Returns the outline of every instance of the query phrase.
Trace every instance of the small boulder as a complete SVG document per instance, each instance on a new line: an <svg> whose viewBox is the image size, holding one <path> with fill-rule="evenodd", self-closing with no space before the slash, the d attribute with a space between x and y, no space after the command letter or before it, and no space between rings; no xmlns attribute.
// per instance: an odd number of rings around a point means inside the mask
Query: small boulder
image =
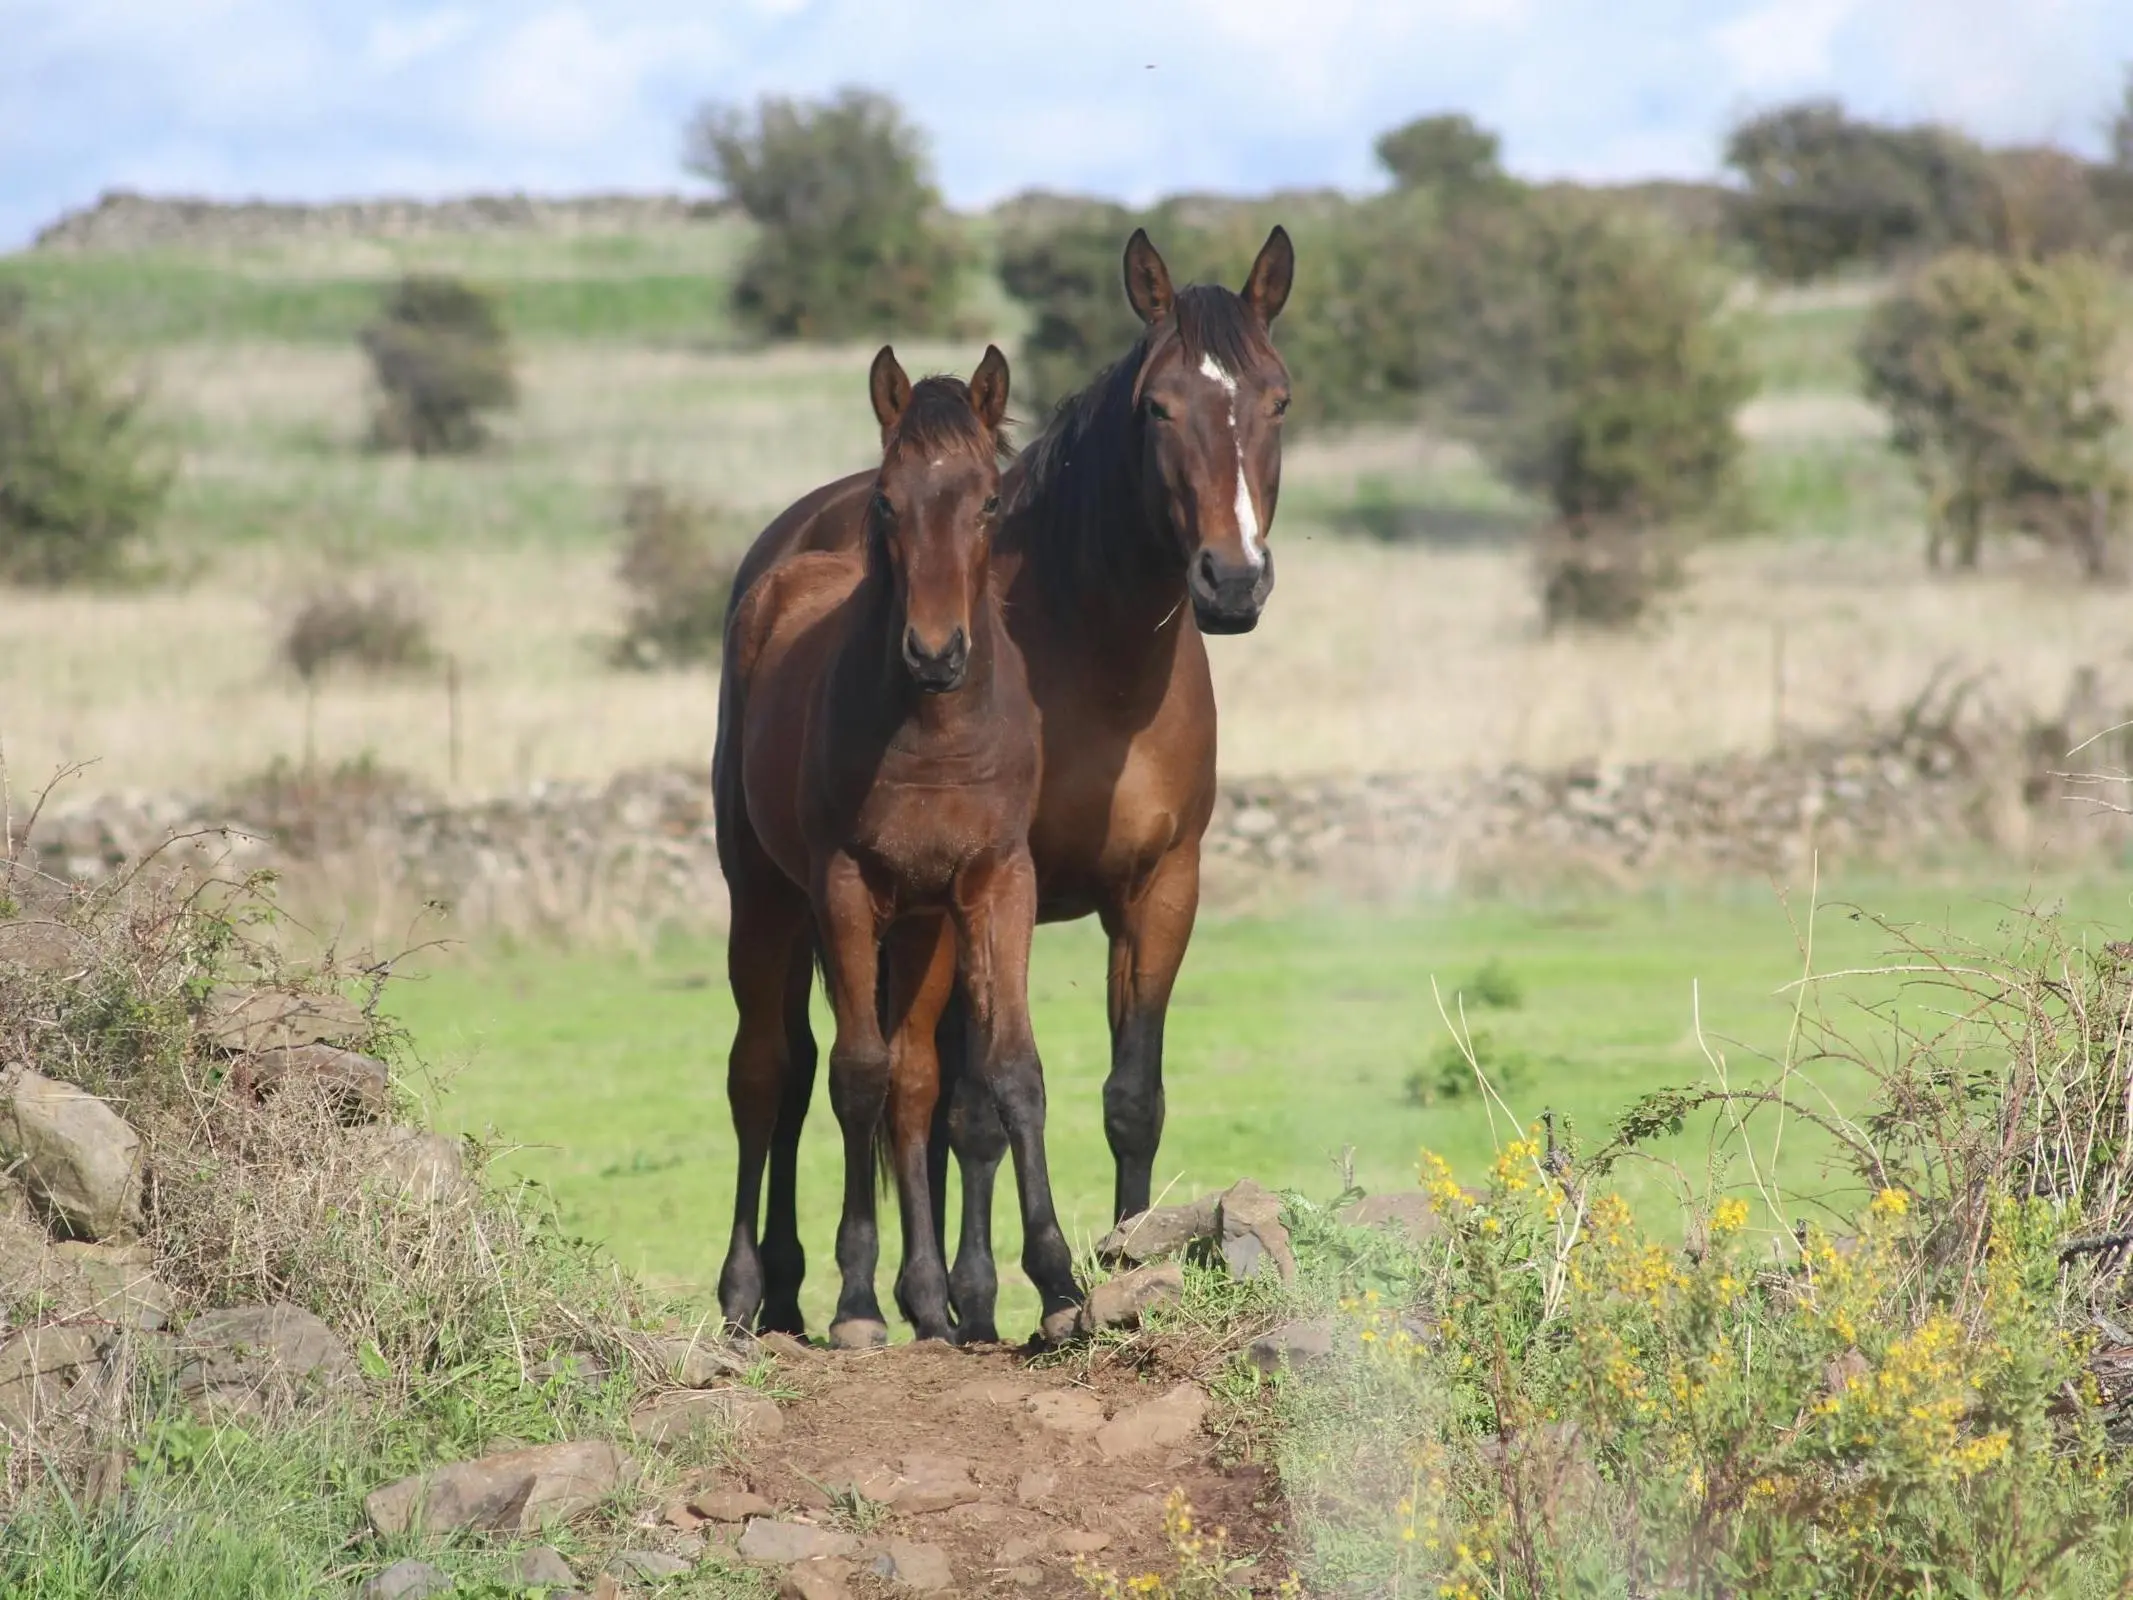
<svg viewBox="0 0 2133 1600"><path fill-rule="evenodd" d="M1337 1218L1350 1226L1380 1229L1397 1232L1416 1245L1426 1244L1443 1233L1444 1221L1428 1195L1418 1190L1363 1196L1342 1209Z"/></svg>
<svg viewBox="0 0 2133 1600"><path fill-rule="evenodd" d="M153 1330L164 1328L174 1310L174 1295L153 1275L153 1254L143 1245L103 1245L68 1241L55 1246L55 1255L79 1278L84 1290L83 1311L64 1314L90 1316L128 1329Z"/></svg>
<svg viewBox="0 0 2133 1600"><path fill-rule="evenodd" d="M536 1446L452 1464L387 1485L365 1498L365 1510L376 1532L390 1537L412 1532L476 1531L527 1534L590 1511L634 1476L634 1462L602 1440Z"/></svg>
<svg viewBox="0 0 2133 1600"><path fill-rule="evenodd" d="M570 1588L576 1584L576 1576L566 1561L554 1548L544 1545L532 1547L513 1557L503 1568L506 1581L518 1587Z"/></svg>
<svg viewBox="0 0 2133 1600"><path fill-rule="evenodd" d="M823 1557L801 1561L790 1566L781 1574L777 1592L780 1600L852 1600L853 1592L849 1584L852 1568L850 1561L832 1557Z"/></svg>
<svg viewBox="0 0 2133 1600"><path fill-rule="evenodd" d="M0 1163L11 1166L37 1206L58 1229L78 1239L99 1240L125 1233L141 1222L141 1144L135 1131L104 1102L73 1085L20 1068L0 1088Z"/></svg>
<svg viewBox="0 0 2133 1600"><path fill-rule="evenodd" d="M464 1157L459 1140L398 1125L387 1130L376 1145L377 1183L386 1192L418 1205L445 1204L460 1197L465 1191L467 1182Z"/></svg>
<svg viewBox="0 0 2133 1600"><path fill-rule="evenodd" d="M357 1589L357 1600L421 1600L427 1596L452 1589L455 1580L432 1565L415 1559L406 1559L389 1566Z"/></svg>
<svg viewBox="0 0 2133 1600"><path fill-rule="evenodd" d="M661 1552L646 1550L629 1550L619 1554L608 1563L605 1571L621 1580L637 1579L648 1581L659 1581L685 1575L692 1570L691 1563L678 1557Z"/></svg>
<svg viewBox="0 0 2133 1600"><path fill-rule="evenodd" d="M286 991L230 985L216 989L206 999L198 1034L207 1044L233 1055L249 1055L316 1044L345 1047L367 1043L374 1027L360 1009L339 996L295 994Z"/></svg>
<svg viewBox="0 0 2133 1600"><path fill-rule="evenodd" d="M872 1564L875 1575L920 1592L936 1592L949 1588L953 1581L952 1569L946 1553L937 1545L893 1538L885 1545Z"/></svg>
<svg viewBox="0 0 2133 1600"><path fill-rule="evenodd" d="M1283 1283L1293 1282L1297 1270L1286 1227L1280 1222L1281 1198L1254 1182L1245 1179L1221 1194L1218 1207L1219 1248L1233 1279L1248 1282L1271 1264Z"/></svg>
<svg viewBox="0 0 2133 1600"><path fill-rule="evenodd" d="M1183 1269L1177 1262L1166 1262L1134 1269L1092 1287L1080 1311L1077 1327L1085 1335L1107 1328L1137 1328L1146 1313L1155 1307L1179 1303L1183 1292Z"/></svg>
<svg viewBox="0 0 2133 1600"><path fill-rule="evenodd" d="M754 1390L729 1388L706 1390L676 1390L658 1396L633 1411L628 1422L633 1435L649 1445L663 1445L705 1433L729 1433L756 1442L780 1437L785 1423L776 1402Z"/></svg>
<svg viewBox="0 0 2133 1600"><path fill-rule="evenodd" d="M648 1341L646 1353L662 1382L693 1389L707 1387L722 1380L746 1374L752 1363L734 1350L705 1336L670 1335L655 1337Z"/></svg>
<svg viewBox="0 0 2133 1600"><path fill-rule="evenodd" d="M1218 1230L1218 1196L1210 1195L1185 1204L1156 1207L1127 1218L1099 1241L1095 1249L1099 1260L1108 1265L1138 1266L1180 1255L1197 1242L1213 1238Z"/></svg>
<svg viewBox="0 0 2133 1600"><path fill-rule="evenodd" d="M282 1303L204 1313L187 1325L180 1338L175 1382L180 1394L191 1400L257 1413L269 1412L321 1395L360 1389L360 1371L346 1346L323 1321L302 1308Z"/></svg>
<svg viewBox="0 0 2133 1600"><path fill-rule="evenodd" d="M1272 1373L1282 1368L1301 1368L1330 1357L1333 1349L1333 1326L1330 1319L1320 1318L1290 1322L1257 1337L1246 1348L1245 1355L1248 1362L1263 1373Z"/></svg>
<svg viewBox="0 0 2133 1600"><path fill-rule="evenodd" d="M47 1420L73 1414L78 1408L78 1385L89 1378L106 1341L99 1330L74 1325L47 1325L25 1329L0 1345L0 1429L27 1436Z"/></svg>
<svg viewBox="0 0 2133 1600"><path fill-rule="evenodd" d="M246 1060L242 1070L242 1081L254 1095L261 1097L296 1086L308 1086L325 1096L345 1120L361 1121L389 1110L391 1100L388 1070L383 1061L331 1044L313 1043L265 1050Z"/></svg>
<svg viewBox="0 0 2133 1600"><path fill-rule="evenodd" d="M1046 1469L1033 1468L1023 1472L1018 1478L1016 1486L1016 1499L1022 1506L1029 1507L1039 1505L1055 1493L1059 1483L1058 1472ZM1102 1415L1100 1406L1097 1410L1097 1426L1101 1426Z"/></svg>
<svg viewBox="0 0 2133 1600"><path fill-rule="evenodd" d="M825 1557L847 1557L857 1549L857 1541L849 1534L804 1523L758 1518L749 1521L738 1546L738 1554L745 1560L776 1564L806 1562Z"/></svg>
<svg viewBox="0 0 2133 1600"><path fill-rule="evenodd" d="M716 1523L736 1524L745 1522L752 1518L774 1516L776 1507L763 1496L747 1490L723 1487L702 1491L690 1497L687 1502L689 1509L704 1520Z"/></svg>
<svg viewBox="0 0 2133 1600"><path fill-rule="evenodd" d="M1181 1383L1160 1397L1122 1411L1095 1434L1097 1446L1107 1459L1117 1459L1155 1448L1181 1443L1197 1432L1209 1408L1206 1396L1195 1385Z"/></svg>
<svg viewBox="0 0 2133 1600"><path fill-rule="evenodd" d="M1041 1426L1051 1431L1072 1435L1091 1435L1105 1425L1105 1413L1101 1401L1093 1392L1083 1389L1039 1391L1028 1398L1027 1407Z"/></svg>
<svg viewBox="0 0 2133 1600"><path fill-rule="evenodd" d="M1112 1534L1078 1529L1066 1529L1056 1533L1054 1541L1059 1548L1069 1554L1092 1555L1107 1549L1113 1541Z"/></svg>

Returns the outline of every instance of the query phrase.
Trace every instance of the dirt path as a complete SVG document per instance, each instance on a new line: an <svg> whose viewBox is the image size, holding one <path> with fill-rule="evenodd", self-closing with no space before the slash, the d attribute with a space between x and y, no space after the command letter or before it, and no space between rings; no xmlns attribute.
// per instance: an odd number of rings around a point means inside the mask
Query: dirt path
<svg viewBox="0 0 2133 1600"><path fill-rule="evenodd" d="M1284 1572L1274 1479L1237 1434L1218 1441L1222 1407L1157 1351L1145 1347L1036 1362L1004 1348L964 1351L936 1345L904 1345L866 1354L784 1349L780 1363L782 1425L778 1435L751 1443L737 1469L716 1475L691 1499L700 1510L734 1513L750 1493L774 1508L756 1522L711 1522L702 1533L745 1557L827 1549L828 1554L781 1562L786 1593L807 1597L909 1593L915 1587L962 1595L1073 1596L1089 1592L1074 1570L1076 1557L1127 1576L1176 1568L1163 1526L1166 1496L1182 1489L1201 1528L1227 1527L1234 1552L1260 1561L1254 1586L1271 1588ZM881 1574L885 1552L903 1573L905 1583Z"/></svg>

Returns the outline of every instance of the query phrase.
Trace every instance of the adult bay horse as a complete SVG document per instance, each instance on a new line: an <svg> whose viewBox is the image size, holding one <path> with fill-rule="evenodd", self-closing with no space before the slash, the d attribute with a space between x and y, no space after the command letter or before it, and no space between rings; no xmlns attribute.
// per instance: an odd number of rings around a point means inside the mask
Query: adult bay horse
<svg viewBox="0 0 2133 1600"><path fill-rule="evenodd" d="M928 1150L939 1080L934 1034L954 985L964 994L980 1073L1008 1128L1024 1203L1025 1267L1041 1289L1050 1328L1062 1334L1080 1300L1044 1170L1042 1076L1027 1012L1027 969L1039 895L1027 840L1041 769L1038 715L989 570L1009 372L992 347L970 382L928 377L914 388L887 346L869 376L885 450L866 502L861 548L799 555L753 584L733 614L725 648L713 797L720 857L733 899L728 968L739 1015L728 1085L741 1153L733 1237L720 1282L723 1313L741 1326L756 1318L764 1286L755 1233L762 1172L791 1091L788 1029L805 1012L811 954L818 951L835 1021L830 1095L845 1138L845 1188L837 1251L843 1283L831 1339L848 1347L887 1340L875 1293L874 1146L885 1135L900 1192L906 1250L895 1297L920 1337L954 1338L946 1270L930 1205ZM883 1021L901 1037L893 1058Z"/></svg>
<svg viewBox="0 0 2133 1600"><path fill-rule="evenodd" d="M1144 326L1131 349L1065 404L1007 474L992 563L1042 720L1043 780L1030 838L1043 921L1099 915L1110 942L1108 997L1113 1057L1103 1096L1105 1132L1116 1162L1115 1213L1144 1210L1163 1121L1162 1050L1166 1009L1197 913L1200 843L1216 797L1216 709L1202 634L1241 634L1255 626L1275 580L1268 536L1275 515L1288 373L1269 336L1293 282L1294 249L1278 226L1268 236L1239 292L1211 284L1178 288L1145 232L1136 231L1124 251L1125 294ZM964 1340L995 1338L990 1219L993 1178L1009 1142L980 1074L971 1069L959 1001L941 1025L950 1083L945 1135L964 1171L962 1232L950 1289ZM784 1090L772 1149L769 1207L763 1242L764 1326L798 1331L803 1258L794 1214L793 1165L816 1062L803 982L787 995ZM769 525L739 568L736 597L799 552L860 549L867 536L872 474L859 473L811 493ZM946 1156L936 1139L933 1218L939 1220Z"/></svg>

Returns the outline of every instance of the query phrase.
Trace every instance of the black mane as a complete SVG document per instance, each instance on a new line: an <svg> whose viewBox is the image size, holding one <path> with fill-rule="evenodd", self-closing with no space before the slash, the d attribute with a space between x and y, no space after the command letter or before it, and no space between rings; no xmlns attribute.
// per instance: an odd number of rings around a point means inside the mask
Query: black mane
<svg viewBox="0 0 2133 1600"><path fill-rule="evenodd" d="M1143 374L1175 342L1190 365L1210 356L1228 372L1246 372L1273 353L1267 333L1237 293L1218 285L1189 285L1176 294L1172 315L1145 328L1132 347L1081 390L1062 401L1038 437L1022 453L1009 507L1026 526L1030 552L1044 574L1047 591L1090 596L1154 574L1175 558L1168 544L1148 537L1136 484L1138 409Z"/></svg>

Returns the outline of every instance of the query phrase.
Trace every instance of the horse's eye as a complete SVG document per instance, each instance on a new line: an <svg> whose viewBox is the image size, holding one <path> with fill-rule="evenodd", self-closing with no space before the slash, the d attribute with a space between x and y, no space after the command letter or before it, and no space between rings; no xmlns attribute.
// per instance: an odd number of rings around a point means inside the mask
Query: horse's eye
<svg viewBox="0 0 2133 1600"><path fill-rule="evenodd" d="M1289 408L1291 396L1283 395L1274 400L1273 413L1276 417L1284 415Z"/></svg>
<svg viewBox="0 0 2133 1600"><path fill-rule="evenodd" d="M983 516L990 517L997 515L1000 507L1000 501L998 495L991 495L985 501L982 508Z"/></svg>
<svg viewBox="0 0 2133 1600"><path fill-rule="evenodd" d="M1148 413L1155 421L1169 421L1172 413L1161 403L1151 399L1148 403Z"/></svg>
<svg viewBox="0 0 2133 1600"><path fill-rule="evenodd" d="M893 505L885 493L877 492L874 498L874 509L879 516L886 520L893 520L895 514Z"/></svg>

